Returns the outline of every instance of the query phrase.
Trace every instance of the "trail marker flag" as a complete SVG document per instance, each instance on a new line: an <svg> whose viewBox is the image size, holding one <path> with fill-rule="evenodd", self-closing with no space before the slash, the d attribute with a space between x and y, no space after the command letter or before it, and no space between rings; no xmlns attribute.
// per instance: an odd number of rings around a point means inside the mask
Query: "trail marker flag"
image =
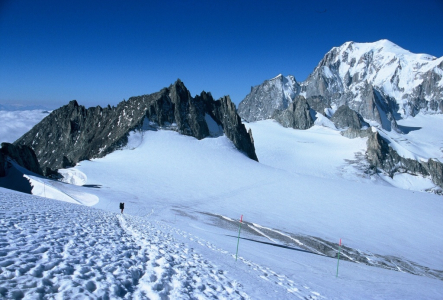
<svg viewBox="0 0 443 300"><path fill-rule="evenodd" d="M236 260L237 262L238 249L239 245L239 241L241 229L242 219L243 215L241 215L239 228L238 237L237 249L236 254Z"/></svg>
<svg viewBox="0 0 443 300"><path fill-rule="evenodd" d="M336 278L338 277L339 263L340 255L341 247L342 241L341 243L341 239L340 237L339 246L338 256L337 267Z"/></svg>

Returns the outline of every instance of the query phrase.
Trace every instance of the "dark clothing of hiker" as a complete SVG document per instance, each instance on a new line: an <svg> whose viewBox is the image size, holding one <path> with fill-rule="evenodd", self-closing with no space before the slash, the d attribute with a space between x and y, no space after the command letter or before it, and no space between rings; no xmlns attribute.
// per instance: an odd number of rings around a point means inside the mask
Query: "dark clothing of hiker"
<svg viewBox="0 0 443 300"><path fill-rule="evenodd" d="M123 214L124 207L124 203L120 203L121 214L122 213Z"/></svg>

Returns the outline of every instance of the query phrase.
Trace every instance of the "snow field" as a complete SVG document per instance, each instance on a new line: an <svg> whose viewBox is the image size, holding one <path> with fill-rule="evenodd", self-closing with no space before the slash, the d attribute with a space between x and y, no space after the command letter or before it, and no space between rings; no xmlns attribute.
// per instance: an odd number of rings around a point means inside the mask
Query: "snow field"
<svg viewBox="0 0 443 300"><path fill-rule="evenodd" d="M339 169L340 166L345 166L345 159L350 159L354 157L355 153L361 152L365 152L366 146L366 139L349 139L340 135L339 131L320 126L315 126L307 130L295 130L291 128L284 128L274 120L264 120L266 121L253 122L244 124L247 128L252 130L257 155L261 164L303 175L307 175L325 178L344 178ZM353 180L360 180L355 171L351 174Z"/></svg>
<svg viewBox="0 0 443 300"><path fill-rule="evenodd" d="M219 233L214 239L214 229L221 233L220 228L211 227L196 219L179 219L177 224L108 212L84 206L61 202L13 192L4 189L0 190L0 244L0 295L8 299L51 299L165 299L250 299L377 299L416 299L422 297L426 299L438 299L441 295L441 281L341 261L340 277L335 279L335 260L268 246L261 246L245 240L241 240L238 262L234 261L233 239ZM193 229L191 233L178 228Z"/></svg>
<svg viewBox="0 0 443 300"><path fill-rule="evenodd" d="M173 299L205 299L209 298L230 299L248 299L247 294L243 292L240 286L215 265L184 244L176 242L171 235L160 230L145 219L93 209L83 206L28 196L16 193L0 192L1 205L0 222L1 222L0 295L6 298L34 298L77 299L81 298L98 299L122 298L127 299L163 299L169 297Z"/></svg>
<svg viewBox="0 0 443 300"><path fill-rule="evenodd" d="M115 209L120 201L126 199L128 213L132 215L145 216L155 209L154 218L171 217L171 207L182 207L189 215L194 211L207 212L237 218L242 214L248 217L249 221L266 227L293 233L314 236L330 241L346 239L349 247L383 255L396 255L434 269L442 257L434 249L443 249L442 241L434 237L443 233L439 216L443 214L440 196L424 193L416 193L391 187L346 180L337 176L318 177L284 170L253 161L237 151L226 137L198 140L169 131L146 132L141 146L133 150L117 151L101 159L82 162L75 168L88 175L88 184L98 184L104 188L87 190L101 200L95 207L106 209ZM303 160L302 164L310 162L312 169L322 175L322 166L313 156L312 160ZM325 149L331 149L331 160L341 150L331 142L325 145ZM312 144L314 148L305 148L312 153L319 147L306 136L307 145ZM281 132L276 130L273 135L277 136ZM257 133L257 144L260 139Z"/></svg>

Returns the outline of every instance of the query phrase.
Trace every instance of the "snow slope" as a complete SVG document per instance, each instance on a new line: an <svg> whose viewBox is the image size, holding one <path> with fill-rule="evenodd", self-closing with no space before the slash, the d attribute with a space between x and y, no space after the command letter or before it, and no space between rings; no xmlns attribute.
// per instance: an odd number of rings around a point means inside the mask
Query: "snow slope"
<svg viewBox="0 0 443 300"><path fill-rule="evenodd" d="M266 120L262 121L245 124L247 128L252 130L256 150L260 163L280 169L302 175L307 175L325 178L332 178L336 179L345 177L352 180L371 181L362 174L358 174L356 169L351 168L345 159L353 159L356 153L363 154L366 150L366 139L349 139L340 135L340 131L321 126L315 126L307 130L295 130L291 128L284 128L274 120Z"/></svg>
<svg viewBox="0 0 443 300"><path fill-rule="evenodd" d="M251 160L237 151L231 142L224 136L199 140L169 131L149 131L130 136L140 146L115 152L101 159L81 162L77 167L63 171L71 182L87 182L83 187L38 178L34 181L44 181L43 191L48 185L63 192L79 203L77 194L96 196L99 201L90 207L55 201L17 193L2 189L0 219L5 229L1 229L0 292L5 297L17 296L54 298L73 297L73 293L92 298L104 297L149 298L211 298L294 299L441 299L443 295L443 280L437 279L442 269L443 230L441 224L443 209L441 197L392 187L383 182L362 177L362 172L346 162L364 148L364 140L344 138L328 128L315 127L305 131L288 130L271 121L247 124L252 128L260 163ZM340 273L336 279L337 261L306 246L307 242L315 240L335 255L340 237L346 246L353 249L366 259L387 261L392 256L395 271L368 266L352 258L340 262ZM244 215L241 236L250 240L240 240L238 261L235 261L239 216ZM414 272L423 276L406 273L406 268L419 265L437 272L423 272L417 267ZM120 216L118 202L125 202L125 215ZM284 249L273 244L289 246Z"/></svg>
<svg viewBox="0 0 443 300"><path fill-rule="evenodd" d="M309 254L241 240L239 260L234 260L235 239L230 238L220 232L208 232L209 226L194 220L182 220L156 221L150 216L140 217L112 212L28 195L0 189L1 254L0 259L0 295L8 299L85 299L245 299L440 299L442 295L442 284L439 280L342 261L340 265L340 276L335 278L335 260ZM181 229L184 225L188 229L194 229L190 233Z"/></svg>
<svg viewBox="0 0 443 300"><path fill-rule="evenodd" d="M349 139L341 136L339 131L326 124L322 126L315 126L307 130L295 130L281 127L274 119L245 124L252 130L257 154L261 163L267 165L296 173L328 178L344 178L348 180L385 185L390 185L400 188L416 191L439 190L440 188L434 184L430 178L406 174L397 174L391 179L387 174L373 175L369 174L368 165L364 158L366 150L366 138ZM384 138L389 141L389 145L403 157L416 160L427 160L431 158L443 162L443 131L438 129L443 127L443 115L427 115L419 114L415 117L410 117L398 121L398 126L406 133L387 132L381 128L377 129Z"/></svg>
<svg viewBox="0 0 443 300"><path fill-rule="evenodd" d="M19 299L23 298L68 299L113 299L118 298L133 299L163 299L167 297L174 299L200 299L209 298L242 299L249 298L238 283L225 275L223 271L187 246L174 240L171 234L160 230L145 219L123 215L76 205L0 190L1 210L0 214L2 245L1 254L0 295L6 298Z"/></svg>

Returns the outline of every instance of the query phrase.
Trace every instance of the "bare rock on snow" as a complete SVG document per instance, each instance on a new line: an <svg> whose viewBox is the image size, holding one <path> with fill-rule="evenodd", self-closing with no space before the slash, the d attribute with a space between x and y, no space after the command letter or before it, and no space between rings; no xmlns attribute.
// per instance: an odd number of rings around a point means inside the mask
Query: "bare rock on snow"
<svg viewBox="0 0 443 300"><path fill-rule="evenodd" d="M24 145L15 145L8 143L2 143L0 151L0 177L4 177L6 175L7 163L7 157L13 160L19 165L23 167L36 174L43 175L43 173L41 169L35 153L31 147Z"/></svg>
<svg viewBox="0 0 443 300"><path fill-rule="evenodd" d="M350 128L356 129L360 129L364 126L369 126L358 113L347 106L343 105L344 106L340 106L331 118L331 120L337 128L341 129Z"/></svg>
<svg viewBox="0 0 443 300"><path fill-rule="evenodd" d="M390 177L393 177L395 173L406 173L425 176L430 176L433 182L437 185L443 188L443 165L441 162L431 159L431 158L426 161L416 160L402 157L391 147L389 146L389 142L386 140L376 131L369 135L367 143L367 156L369 161L374 168L377 168L387 172Z"/></svg>
<svg viewBox="0 0 443 300"><path fill-rule="evenodd" d="M283 126L288 128L301 129L308 129L314 125L314 121L311 115L310 111L310 107L306 99L302 96L298 96L293 102L289 104L288 108L284 111L276 110L274 112L273 118Z"/></svg>
<svg viewBox="0 0 443 300"><path fill-rule="evenodd" d="M15 142L16 146L25 145L33 149L43 170L43 175L49 175L58 169L74 166L78 161L102 157L126 145L130 131L143 129L146 119L160 128L175 130L182 134L192 136L198 139L202 139L211 135L206 120L210 119L222 128L227 137L232 140L235 146L253 160L257 160L251 133L247 132L238 115L235 106L227 96L215 101L210 93L202 92L200 96L192 97L182 82L178 79L174 84L156 93L129 98L129 100L120 102L116 107L91 107L87 109L79 104L74 100L68 104L54 111Z"/></svg>

